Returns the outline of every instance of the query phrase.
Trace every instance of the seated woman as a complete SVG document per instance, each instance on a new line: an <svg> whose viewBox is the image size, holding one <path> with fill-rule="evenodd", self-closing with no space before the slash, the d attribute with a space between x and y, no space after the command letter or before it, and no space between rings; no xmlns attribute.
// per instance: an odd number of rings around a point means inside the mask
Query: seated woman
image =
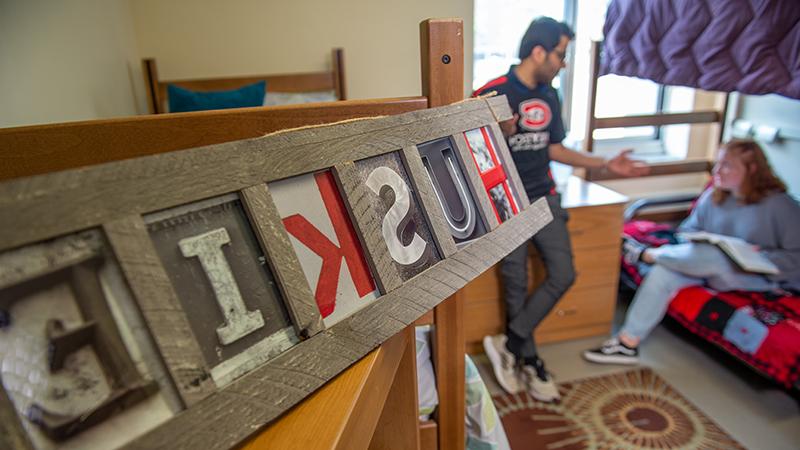
<svg viewBox="0 0 800 450"><path fill-rule="evenodd" d="M800 205L786 191L784 183L774 175L760 146L752 140L733 140L722 146L713 173L713 187L702 194L690 216L679 226L679 231L702 231L740 238L751 244L779 268L779 275L765 275L743 272L715 245L700 243L687 243L648 249L631 247L630 241L625 244L626 257L653 265L634 296L619 334L597 348L585 351L583 355L586 360L599 363L634 364L638 362L638 346L664 317L671 299L680 289L692 285L704 285L719 291L735 290L766 291L777 289L800 290Z"/></svg>

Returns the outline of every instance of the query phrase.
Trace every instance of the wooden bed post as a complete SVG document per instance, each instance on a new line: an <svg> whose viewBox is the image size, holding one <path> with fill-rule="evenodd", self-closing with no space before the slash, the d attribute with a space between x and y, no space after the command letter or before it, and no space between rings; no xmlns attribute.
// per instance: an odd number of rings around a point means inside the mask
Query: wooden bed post
<svg viewBox="0 0 800 450"><path fill-rule="evenodd" d="M338 100L347 100L345 76L344 50L341 48L334 48L332 51L332 67L334 78L336 96Z"/></svg>
<svg viewBox="0 0 800 450"><path fill-rule="evenodd" d="M142 60L142 68L145 79L145 85L147 93L147 99L150 114L156 114L163 113L161 104L160 95L157 67L156 62L154 58L147 58Z"/></svg>
<svg viewBox="0 0 800 450"><path fill-rule="evenodd" d="M599 67L600 67L600 42L592 40L590 50L590 84L587 99L587 111L586 130L583 145L583 149L588 153L592 153L594 145L593 131L595 130L595 115L597 91Z"/></svg>
<svg viewBox="0 0 800 450"><path fill-rule="evenodd" d="M433 352L439 399L438 416L438 450L459 450L465 448L465 338L463 324L463 294L459 291L434 308L435 326L433 345ZM459 19L427 19L420 24L421 65L422 75L422 94L428 98L428 107L436 107L441 106L462 100L464 95L464 64L463 21Z"/></svg>

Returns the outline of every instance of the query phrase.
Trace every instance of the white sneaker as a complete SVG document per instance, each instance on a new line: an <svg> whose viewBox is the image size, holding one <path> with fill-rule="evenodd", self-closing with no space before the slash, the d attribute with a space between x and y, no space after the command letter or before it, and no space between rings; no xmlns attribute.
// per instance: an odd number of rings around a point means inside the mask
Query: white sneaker
<svg viewBox="0 0 800 450"><path fill-rule="evenodd" d="M485 352L491 363L496 379L501 387L509 394L515 394L521 391L521 388L517 374L517 369L516 360L513 354L507 350L506 345L507 338L506 335L486 336L482 339Z"/></svg>
<svg viewBox="0 0 800 450"><path fill-rule="evenodd" d="M522 373L526 386L527 391L531 397L542 402L552 403L560 401L561 397L557 387L551 375L545 371L543 365L537 370L537 368L526 364L522 369Z"/></svg>
<svg viewBox="0 0 800 450"><path fill-rule="evenodd" d="M600 347L584 351L583 356L586 360L597 363L606 364L637 364L639 360L638 357L638 349L629 347L623 344L615 337L604 342Z"/></svg>

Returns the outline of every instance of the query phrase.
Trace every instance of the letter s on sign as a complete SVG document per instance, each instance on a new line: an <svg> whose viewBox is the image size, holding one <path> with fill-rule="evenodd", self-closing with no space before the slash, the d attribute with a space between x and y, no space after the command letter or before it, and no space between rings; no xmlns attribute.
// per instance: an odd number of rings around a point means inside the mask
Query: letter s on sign
<svg viewBox="0 0 800 450"><path fill-rule="evenodd" d="M411 203L410 193L406 184L400 175L387 167L381 166L372 171L366 180L366 184L376 195L380 195L380 191L383 186L388 186L395 193L395 201L384 218L382 224L382 234L392 258L401 265L410 265L417 261L423 256L427 243L415 232L411 242L408 246L404 246L398 235L398 229L409 212Z"/></svg>

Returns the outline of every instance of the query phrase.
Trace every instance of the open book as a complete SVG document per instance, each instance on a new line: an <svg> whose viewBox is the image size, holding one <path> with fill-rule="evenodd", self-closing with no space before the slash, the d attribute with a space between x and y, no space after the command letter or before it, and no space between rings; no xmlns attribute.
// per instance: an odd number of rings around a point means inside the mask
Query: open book
<svg viewBox="0 0 800 450"><path fill-rule="evenodd" d="M717 246L743 270L749 272L768 274L778 274L779 270L777 266L761 253L755 249L753 245L739 238L701 231L697 232L687 232L679 233L678 236L688 241L709 243Z"/></svg>

